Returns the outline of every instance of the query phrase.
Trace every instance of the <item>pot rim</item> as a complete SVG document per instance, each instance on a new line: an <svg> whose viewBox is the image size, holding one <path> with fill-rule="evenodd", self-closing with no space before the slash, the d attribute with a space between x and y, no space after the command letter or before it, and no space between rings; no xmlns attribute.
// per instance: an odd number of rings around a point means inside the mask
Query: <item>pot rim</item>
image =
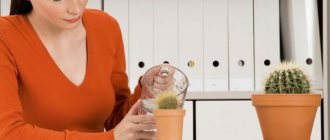
<svg viewBox="0 0 330 140"><path fill-rule="evenodd" d="M321 94L252 94L252 96L251 98L253 106L283 106L303 106L308 107L315 106L319 106L321 102Z"/></svg>

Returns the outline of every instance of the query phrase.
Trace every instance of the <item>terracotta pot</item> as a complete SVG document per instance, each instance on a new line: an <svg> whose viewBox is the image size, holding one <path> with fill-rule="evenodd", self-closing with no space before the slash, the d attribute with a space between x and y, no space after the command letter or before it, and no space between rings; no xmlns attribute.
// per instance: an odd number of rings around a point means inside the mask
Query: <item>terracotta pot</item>
<svg viewBox="0 0 330 140"><path fill-rule="evenodd" d="M159 110L154 110L154 115L156 120L157 134L157 140L182 140L183 120L183 118L185 114L185 110L181 109L157 109Z"/></svg>
<svg viewBox="0 0 330 140"><path fill-rule="evenodd" d="M258 116L263 135L264 140L310 140L310 137L313 124L317 109L320 104L321 100L321 94L253 94L252 97L252 102L256 109Z"/></svg>

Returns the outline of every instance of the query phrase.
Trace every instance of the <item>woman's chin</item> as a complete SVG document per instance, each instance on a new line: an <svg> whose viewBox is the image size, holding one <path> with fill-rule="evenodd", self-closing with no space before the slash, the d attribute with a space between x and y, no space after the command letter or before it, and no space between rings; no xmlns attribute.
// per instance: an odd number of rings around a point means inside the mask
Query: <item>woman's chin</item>
<svg viewBox="0 0 330 140"><path fill-rule="evenodd" d="M68 23L64 25L61 26L62 29L67 30L72 30L77 28L82 24L79 22L75 22L77 23Z"/></svg>

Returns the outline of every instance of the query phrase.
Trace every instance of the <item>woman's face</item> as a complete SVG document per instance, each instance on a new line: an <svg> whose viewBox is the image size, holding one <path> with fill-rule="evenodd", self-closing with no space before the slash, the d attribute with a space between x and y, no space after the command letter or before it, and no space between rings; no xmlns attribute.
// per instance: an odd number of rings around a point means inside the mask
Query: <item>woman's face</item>
<svg viewBox="0 0 330 140"><path fill-rule="evenodd" d="M57 27L63 29L72 29L76 27L81 24L82 21L81 18L85 8L88 1L89 0L30 0L32 4L33 8L31 15L36 16L38 20L42 20L51 24L52 26Z"/></svg>

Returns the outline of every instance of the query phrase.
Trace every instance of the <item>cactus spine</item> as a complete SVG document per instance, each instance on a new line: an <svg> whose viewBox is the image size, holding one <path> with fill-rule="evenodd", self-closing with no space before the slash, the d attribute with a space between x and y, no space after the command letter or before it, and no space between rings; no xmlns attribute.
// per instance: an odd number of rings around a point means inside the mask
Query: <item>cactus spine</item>
<svg viewBox="0 0 330 140"><path fill-rule="evenodd" d="M311 88L309 79L308 78L301 68L291 62L283 62L271 73L269 75L266 79L265 84L265 92L269 94L269 93L284 94L305 94L310 93L310 88Z"/></svg>
<svg viewBox="0 0 330 140"><path fill-rule="evenodd" d="M157 108L160 109L177 109L179 105L179 103L177 99L175 94L173 92L169 91L166 91L160 94L156 97Z"/></svg>

